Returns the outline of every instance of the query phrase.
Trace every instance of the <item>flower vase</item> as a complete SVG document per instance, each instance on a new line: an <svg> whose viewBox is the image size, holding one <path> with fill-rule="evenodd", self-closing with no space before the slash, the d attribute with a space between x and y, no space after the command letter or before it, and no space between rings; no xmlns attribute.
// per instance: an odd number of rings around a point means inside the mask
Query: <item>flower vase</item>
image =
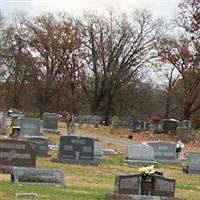
<svg viewBox="0 0 200 200"><path fill-rule="evenodd" d="M149 181L141 180L141 184L140 187L141 191L141 195L150 195L151 186L151 182Z"/></svg>

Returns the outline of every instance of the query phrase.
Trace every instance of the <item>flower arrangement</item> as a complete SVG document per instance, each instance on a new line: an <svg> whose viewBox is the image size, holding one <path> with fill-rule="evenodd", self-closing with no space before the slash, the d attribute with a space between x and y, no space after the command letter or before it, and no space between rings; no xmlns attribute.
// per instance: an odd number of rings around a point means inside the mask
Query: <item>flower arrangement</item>
<svg viewBox="0 0 200 200"><path fill-rule="evenodd" d="M150 182L155 172L154 167L154 165L151 165L151 166L139 168L138 171L141 175L141 179L146 182Z"/></svg>
<svg viewBox="0 0 200 200"><path fill-rule="evenodd" d="M176 152L179 153L181 152L184 147L185 149L185 145L180 141L179 140L176 144Z"/></svg>

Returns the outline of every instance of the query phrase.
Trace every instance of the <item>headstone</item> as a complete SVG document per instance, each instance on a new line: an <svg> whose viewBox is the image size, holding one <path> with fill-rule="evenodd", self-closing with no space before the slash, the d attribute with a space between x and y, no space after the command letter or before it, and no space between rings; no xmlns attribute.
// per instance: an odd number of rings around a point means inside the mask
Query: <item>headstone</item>
<svg viewBox="0 0 200 200"><path fill-rule="evenodd" d="M43 135L41 133L41 123L39 119L33 118L23 117L21 120L20 130L20 134L19 136L23 138L23 137L32 136L39 136Z"/></svg>
<svg viewBox="0 0 200 200"><path fill-rule="evenodd" d="M192 129L192 124L190 120L182 120L184 121L180 122L179 126L182 127L188 127L186 128Z"/></svg>
<svg viewBox="0 0 200 200"><path fill-rule="evenodd" d="M102 149L101 148L101 144L100 144L96 142L94 144L94 156L97 157L101 158L103 155Z"/></svg>
<svg viewBox="0 0 200 200"><path fill-rule="evenodd" d="M17 183L22 183L41 184L51 184L64 186L64 174L62 170L54 169L33 168L16 167L15 166L12 170L11 176L11 180Z"/></svg>
<svg viewBox="0 0 200 200"><path fill-rule="evenodd" d="M0 168L10 168L14 166L23 167L35 167L36 165L36 153L32 146L29 142L25 141L18 140L12 139L1 139L0 142Z"/></svg>
<svg viewBox="0 0 200 200"><path fill-rule="evenodd" d="M129 164L147 165L154 165L158 166L158 163L154 161L154 154L153 149L152 147L139 144L134 144L136 145L128 145L127 147L126 158L128 159L124 161Z"/></svg>
<svg viewBox="0 0 200 200"><path fill-rule="evenodd" d="M175 119L163 119L162 121L161 119L161 123L162 131L174 133L176 133L176 128L178 127L179 123L179 121Z"/></svg>
<svg viewBox="0 0 200 200"><path fill-rule="evenodd" d="M25 140L34 144L35 144L36 155L39 156L48 156L48 138L40 136L29 136L25 138Z"/></svg>
<svg viewBox="0 0 200 200"><path fill-rule="evenodd" d="M95 163L96 161L94 155L94 140L95 139L86 137L70 136L62 136L60 139L58 154L58 161L65 162L85 163Z"/></svg>
<svg viewBox="0 0 200 200"><path fill-rule="evenodd" d="M165 196L174 197L175 193L175 179L167 178L163 176L155 175L154 176L152 180L151 195L156 196Z"/></svg>
<svg viewBox="0 0 200 200"><path fill-rule="evenodd" d="M55 113L44 113L43 116L43 131L47 131L57 133L59 132L58 127L58 125L59 115Z"/></svg>
<svg viewBox="0 0 200 200"><path fill-rule="evenodd" d="M129 130L136 132L142 130L142 126L143 122L140 120L129 120Z"/></svg>
<svg viewBox="0 0 200 200"><path fill-rule="evenodd" d="M140 178L140 174L130 174L126 175L122 175L116 176L115 181L115 192L121 194L139 194L139 191L140 187L139 189Z"/></svg>
<svg viewBox="0 0 200 200"><path fill-rule="evenodd" d="M187 127L177 127L176 132L176 136L178 141L179 140L183 142L188 142L191 138L191 129L190 129Z"/></svg>
<svg viewBox="0 0 200 200"><path fill-rule="evenodd" d="M6 134L6 117L4 112L0 112L0 136L1 134L4 135Z"/></svg>
<svg viewBox="0 0 200 200"><path fill-rule="evenodd" d="M187 172L189 173L200 174L200 152L192 152L188 153L186 164L187 166Z"/></svg>
<svg viewBox="0 0 200 200"><path fill-rule="evenodd" d="M11 127L20 127L21 123L21 119L25 116L21 114L14 114L10 116L12 117L12 119L11 123Z"/></svg>
<svg viewBox="0 0 200 200"><path fill-rule="evenodd" d="M110 148L106 149L102 149L103 155L116 155L118 153L113 149L108 149Z"/></svg>
<svg viewBox="0 0 200 200"><path fill-rule="evenodd" d="M112 119L112 123L111 124L112 128L118 128L119 124L119 117L117 116L113 116Z"/></svg>
<svg viewBox="0 0 200 200"><path fill-rule="evenodd" d="M178 163L176 151L176 143L172 142L158 141L153 141L149 142L145 142L143 143L152 147L154 152L155 160L163 162L172 163Z"/></svg>

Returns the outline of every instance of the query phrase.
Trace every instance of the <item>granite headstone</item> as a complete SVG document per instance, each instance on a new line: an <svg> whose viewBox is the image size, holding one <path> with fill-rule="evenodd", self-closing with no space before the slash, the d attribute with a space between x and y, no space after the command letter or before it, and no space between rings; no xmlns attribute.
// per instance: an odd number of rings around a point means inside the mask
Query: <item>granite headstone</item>
<svg viewBox="0 0 200 200"><path fill-rule="evenodd" d="M156 196L165 196L174 197L175 193L175 179L167 178L163 176L155 175L154 175L152 179L151 190L151 195Z"/></svg>
<svg viewBox="0 0 200 200"><path fill-rule="evenodd" d="M0 142L0 164L1 168L9 168L14 166L23 167L35 167L36 165L36 153L33 147L29 142L25 141L18 140L14 139L1 139Z"/></svg>
<svg viewBox="0 0 200 200"><path fill-rule="evenodd" d="M176 151L176 143L172 142L158 141L153 141L149 142L145 142L144 144L151 146L153 148L155 159L156 160L163 162L170 163L178 163Z"/></svg>
<svg viewBox="0 0 200 200"><path fill-rule="evenodd" d="M140 190L139 186L140 180L140 174L130 174L126 175L120 175L116 176L115 181L115 192L121 194L139 194L139 190Z"/></svg>
<svg viewBox="0 0 200 200"><path fill-rule="evenodd" d="M58 133L59 132L58 129L58 125L59 115L55 113L49 113L45 112L47 113L43 113L43 131L46 131Z"/></svg>
<svg viewBox="0 0 200 200"><path fill-rule="evenodd" d="M58 154L57 159L62 162L71 162L80 163L78 162L92 163L95 161L94 152L94 140L95 139L86 137L70 136L62 136L60 139Z"/></svg>

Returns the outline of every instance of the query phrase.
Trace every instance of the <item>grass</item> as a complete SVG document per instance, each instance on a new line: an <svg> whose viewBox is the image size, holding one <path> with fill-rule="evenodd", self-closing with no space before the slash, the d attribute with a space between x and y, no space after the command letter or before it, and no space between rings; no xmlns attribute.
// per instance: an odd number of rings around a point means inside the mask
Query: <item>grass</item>
<svg viewBox="0 0 200 200"><path fill-rule="evenodd" d="M59 187L47 185L20 184L16 184L9 181L9 177L1 174L0 177L0 200L18 200L31 199L27 197L16 197L15 194L19 192L36 192L39 196L36 200L61 200L65 199L70 200L103 200L106 193L114 191L114 180L116 175L124 173L132 173L137 172L138 166L132 167L123 164L124 155L120 154L112 157L106 157L98 166L90 165L81 165L51 162L51 157L43 158L38 158L37 163L37 167L47 168L62 169L65 175L65 187ZM165 176L172 177L176 179L176 196L181 197L188 200L200 200L200 175L195 175L185 174L181 172L181 165L173 165L161 164L159 171L163 171ZM52 157L56 157L56 153L52 153Z"/></svg>

